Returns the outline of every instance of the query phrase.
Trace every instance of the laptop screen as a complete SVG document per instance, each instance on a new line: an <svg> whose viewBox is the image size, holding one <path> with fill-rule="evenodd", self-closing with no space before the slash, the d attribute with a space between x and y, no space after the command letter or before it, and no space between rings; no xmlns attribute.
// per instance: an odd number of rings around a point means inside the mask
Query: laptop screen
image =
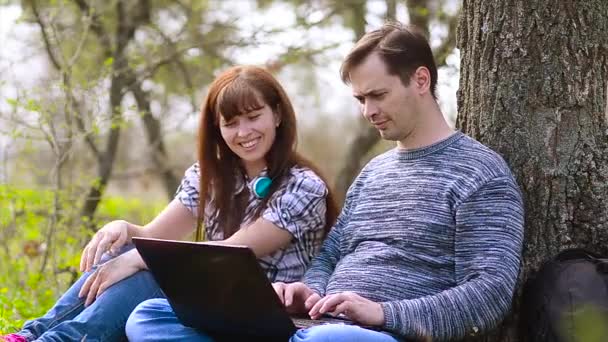
<svg viewBox="0 0 608 342"><path fill-rule="evenodd" d="M135 245L172 306L178 318L185 325L208 331L227 331L258 335L290 335L295 331L295 327L289 318L266 276L259 265L254 253L247 247L165 240L133 238Z"/></svg>

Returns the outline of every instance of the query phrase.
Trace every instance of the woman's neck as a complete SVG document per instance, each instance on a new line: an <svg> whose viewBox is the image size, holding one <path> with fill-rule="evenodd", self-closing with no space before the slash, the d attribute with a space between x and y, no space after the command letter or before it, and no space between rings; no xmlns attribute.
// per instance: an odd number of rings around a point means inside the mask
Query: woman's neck
<svg viewBox="0 0 608 342"><path fill-rule="evenodd" d="M244 165L245 171L249 179L252 179L259 175L267 166L265 162L266 161L261 160L260 161L252 162L245 162Z"/></svg>

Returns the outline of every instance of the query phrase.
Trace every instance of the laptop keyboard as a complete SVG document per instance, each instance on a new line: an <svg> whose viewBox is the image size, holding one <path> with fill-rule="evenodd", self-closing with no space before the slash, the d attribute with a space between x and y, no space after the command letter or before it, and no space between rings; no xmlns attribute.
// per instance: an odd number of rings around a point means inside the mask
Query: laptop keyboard
<svg viewBox="0 0 608 342"><path fill-rule="evenodd" d="M298 328L302 328L302 329L317 325L328 324L347 324L351 325L354 324L352 321L345 319L324 316L319 319L315 320L304 318L291 318L294 324Z"/></svg>

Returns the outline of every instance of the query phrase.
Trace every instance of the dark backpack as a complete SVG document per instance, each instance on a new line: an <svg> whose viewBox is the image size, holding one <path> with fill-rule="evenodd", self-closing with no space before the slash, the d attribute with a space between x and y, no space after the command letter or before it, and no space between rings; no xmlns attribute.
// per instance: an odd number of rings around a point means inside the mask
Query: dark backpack
<svg viewBox="0 0 608 342"><path fill-rule="evenodd" d="M522 340L531 341L556 342L569 342L608 341L608 259L604 259L589 251L582 249L570 249L561 252L553 259L545 263L534 277L529 279L524 287L523 294L521 316L521 325Z"/></svg>

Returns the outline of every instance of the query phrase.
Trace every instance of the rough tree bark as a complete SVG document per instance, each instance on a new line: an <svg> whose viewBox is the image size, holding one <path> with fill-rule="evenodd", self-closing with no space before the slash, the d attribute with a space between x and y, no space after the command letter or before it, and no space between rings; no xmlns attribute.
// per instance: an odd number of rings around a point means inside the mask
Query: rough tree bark
<svg viewBox="0 0 608 342"><path fill-rule="evenodd" d="M519 286L538 269L540 264L561 250L570 247L585 247L604 254L608 253L608 118L606 114L608 74L608 3L604 0L555 1L537 0L513 0L505 1L463 0L457 43L461 53L461 68L457 128L500 153L510 165L523 192L526 212L525 241ZM521 291L517 291L512 314L498 330L475 340L494 341L526 341L526 336L518 336L516 327Z"/></svg>

